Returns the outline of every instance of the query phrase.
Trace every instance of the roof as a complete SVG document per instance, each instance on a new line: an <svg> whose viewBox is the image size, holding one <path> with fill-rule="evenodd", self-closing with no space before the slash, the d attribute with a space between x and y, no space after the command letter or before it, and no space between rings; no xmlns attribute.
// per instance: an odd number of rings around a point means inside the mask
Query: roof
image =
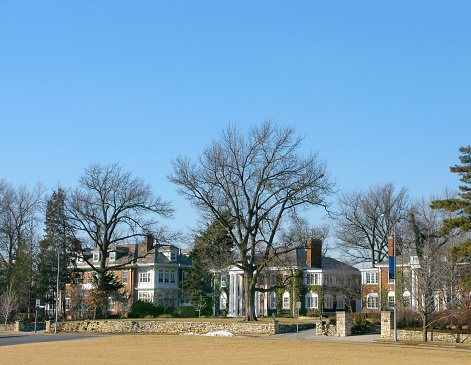
<svg viewBox="0 0 471 365"><path fill-rule="evenodd" d="M295 267L298 269L319 269L337 271L346 271L359 272L359 270L351 265L345 263L335 259L328 257L322 257L322 267L310 267L307 263L307 250L302 248L298 248L294 250L281 255L275 258L269 263L268 267L274 268L285 267Z"/></svg>
<svg viewBox="0 0 471 365"><path fill-rule="evenodd" d="M111 246L107 253L116 252L116 259L110 262L108 257L106 261L106 266L132 266L151 265L174 266L178 266L191 267L192 262L186 253L182 253L180 249L173 245L154 245L148 252L145 244L127 244L121 245ZM98 247L84 249L84 257L90 260L93 258L93 253L100 252ZM77 268L86 269L90 269L89 264L85 261L76 263ZM171 261L171 255L172 251L176 255L175 260Z"/></svg>

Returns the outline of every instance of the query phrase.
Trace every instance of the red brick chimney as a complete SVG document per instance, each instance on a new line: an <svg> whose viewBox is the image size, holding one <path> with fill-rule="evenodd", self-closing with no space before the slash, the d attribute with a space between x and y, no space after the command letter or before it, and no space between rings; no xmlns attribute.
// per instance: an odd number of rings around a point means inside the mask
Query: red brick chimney
<svg viewBox="0 0 471 365"><path fill-rule="evenodd" d="M147 234L145 238L145 242L146 250L147 252L151 250L153 248L154 242L154 238L152 234Z"/></svg>
<svg viewBox="0 0 471 365"><path fill-rule="evenodd" d="M307 265L311 267L315 267L320 268L322 267L322 241L318 239L310 238L308 238L307 243Z"/></svg>

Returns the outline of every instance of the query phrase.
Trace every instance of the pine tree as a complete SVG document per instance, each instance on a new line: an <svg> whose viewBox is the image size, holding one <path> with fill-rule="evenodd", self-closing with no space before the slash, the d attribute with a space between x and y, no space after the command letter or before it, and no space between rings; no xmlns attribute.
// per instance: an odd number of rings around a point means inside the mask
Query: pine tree
<svg viewBox="0 0 471 365"><path fill-rule="evenodd" d="M443 226L438 233L441 235L446 235L458 229L464 232L471 232L471 144L466 147L461 147L458 151L462 154L459 158L462 164L450 167L450 171L461 176L460 181L465 184L459 186L458 198L433 201L431 206L435 209L446 209L447 211L456 213L459 217L444 220ZM467 240L451 249L451 254L456 257L464 257L471 263L471 238Z"/></svg>
<svg viewBox="0 0 471 365"><path fill-rule="evenodd" d="M68 222L68 218L66 214L65 205L66 195L64 190L59 187L52 195L47 204L45 226L45 235L41 243L40 241L37 286L38 295L42 296L49 292L55 292L57 276L58 254L60 255L60 290L64 289L66 283L69 283L71 279L71 266L73 262L73 255L76 250L78 241L74 238L74 233Z"/></svg>

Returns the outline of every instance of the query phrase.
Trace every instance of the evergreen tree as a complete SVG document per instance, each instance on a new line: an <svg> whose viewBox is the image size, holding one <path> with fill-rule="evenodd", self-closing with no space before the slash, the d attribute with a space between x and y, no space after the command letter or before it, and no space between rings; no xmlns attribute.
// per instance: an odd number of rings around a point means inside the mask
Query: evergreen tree
<svg viewBox="0 0 471 365"><path fill-rule="evenodd" d="M211 292L211 271L219 271L225 268L232 263L233 259L232 249L232 241L227 231L217 219L204 229L200 230L195 236L194 247L191 253L190 257L193 261L192 268L189 273L187 279L183 282L183 286L191 292L191 304L203 312L207 311L211 311L210 301L207 300L206 293Z"/></svg>
<svg viewBox="0 0 471 365"><path fill-rule="evenodd" d="M461 176L460 181L465 184L459 186L460 191L457 198L433 201L431 207L435 209L445 209L449 212L457 213L457 217L444 220L443 225L439 232L440 235L445 235L453 232L459 229L462 232L471 232L471 144L466 147L462 147L458 150L462 155L459 157L461 165L450 166L450 171ZM469 238L459 245L451 248L450 252L455 259L461 257L471 263L471 240ZM462 282L471 287L471 275L462 275Z"/></svg>
<svg viewBox="0 0 471 365"><path fill-rule="evenodd" d="M71 269L77 248L78 243L74 236L74 232L69 223L65 208L66 195L64 190L59 187L52 195L47 202L45 225L45 235L39 246L38 278L37 279L37 294L41 297L48 293L56 293L58 256L60 254L59 283L61 291L65 288L65 284L71 282Z"/></svg>
<svg viewBox="0 0 471 365"><path fill-rule="evenodd" d="M462 147L458 150L463 154L459 157L462 164L450 167L450 171L461 176L460 181L465 184L459 186L460 194L459 192L457 198L433 201L431 206L435 209L445 209L450 212L458 213L458 217L444 220L443 226L439 232L442 235L447 234L459 228L463 232L471 232L471 144L467 147ZM460 245L453 248L453 252L462 256L471 256L471 239L469 239Z"/></svg>

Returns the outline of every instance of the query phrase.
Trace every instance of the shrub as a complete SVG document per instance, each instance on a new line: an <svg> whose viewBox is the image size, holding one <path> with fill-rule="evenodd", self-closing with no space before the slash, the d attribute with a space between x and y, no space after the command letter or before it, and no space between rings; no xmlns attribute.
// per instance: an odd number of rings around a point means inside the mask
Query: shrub
<svg viewBox="0 0 471 365"><path fill-rule="evenodd" d="M194 307L192 306L177 306L173 311L172 316L178 318L193 318L197 317L197 313Z"/></svg>
<svg viewBox="0 0 471 365"><path fill-rule="evenodd" d="M144 318L157 317L160 313L158 312L160 312L159 308L152 303L147 301L137 300L132 304L129 312L128 313L128 318Z"/></svg>

